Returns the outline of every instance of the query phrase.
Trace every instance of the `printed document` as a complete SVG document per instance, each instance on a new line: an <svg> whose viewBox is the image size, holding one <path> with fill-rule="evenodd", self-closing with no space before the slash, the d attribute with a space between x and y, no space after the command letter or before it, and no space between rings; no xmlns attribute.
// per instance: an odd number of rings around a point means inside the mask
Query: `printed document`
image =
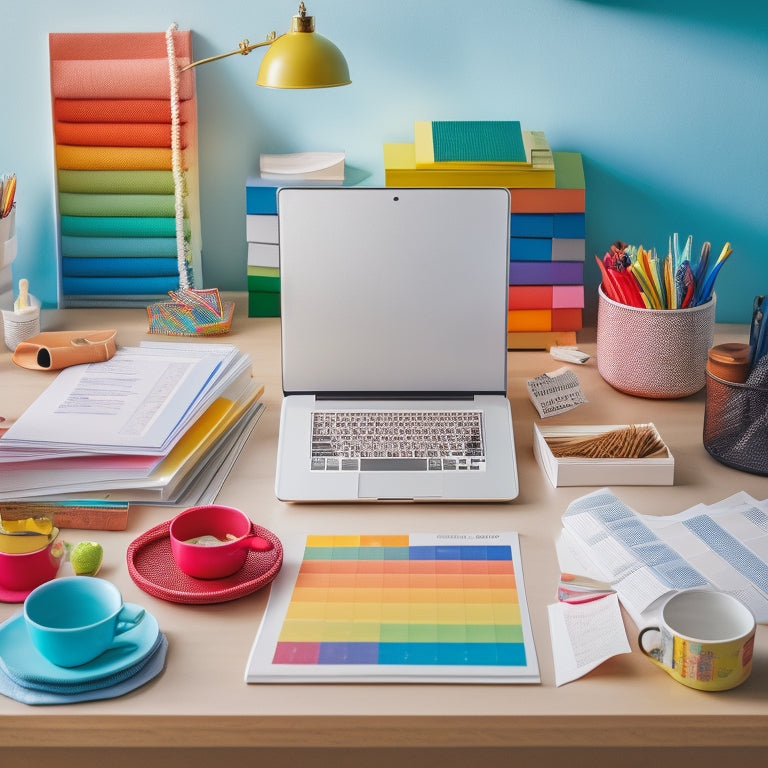
<svg viewBox="0 0 768 768"><path fill-rule="evenodd" d="M39 450L54 450L60 455L67 453L134 453L165 455L183 433L187 425L207 407L231 378L250 365L250 360L230 345L202 345L166 343L119 349L110 361L67 367L6 432L0 444L0 461L21 460L31 450L30 458L40 458Z"/></svg>
<svg viewBox="0 0 768 768"><path fill-rule="evenodd" d="M713 505L700 504L678 514L667 516L641 515L625 505L606 488L571 502L563 517L564 532L561 543L580 550L581 556L593 564L596 575L613 586L624 606L638 626L645 626L653 617L662 599L678 591L695 588L713 589L731 594L750 608L759 623L768 623L768 501L758 501L742 491Z"/></svg>

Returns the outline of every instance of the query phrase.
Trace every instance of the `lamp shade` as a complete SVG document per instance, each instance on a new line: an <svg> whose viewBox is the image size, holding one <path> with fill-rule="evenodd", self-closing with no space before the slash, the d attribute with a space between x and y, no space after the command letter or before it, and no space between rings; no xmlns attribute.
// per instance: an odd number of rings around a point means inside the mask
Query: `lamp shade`
<svg viewBox="0 0 768 768"><path fill-rule="evenodd" d="M345 85L350 83L349 71L347 63L342 53L331 41L315 32L311 17L297 17L293 19L292 29L274 40L263 57L256 82L261 86L286 89L321 88Z"/></svg>

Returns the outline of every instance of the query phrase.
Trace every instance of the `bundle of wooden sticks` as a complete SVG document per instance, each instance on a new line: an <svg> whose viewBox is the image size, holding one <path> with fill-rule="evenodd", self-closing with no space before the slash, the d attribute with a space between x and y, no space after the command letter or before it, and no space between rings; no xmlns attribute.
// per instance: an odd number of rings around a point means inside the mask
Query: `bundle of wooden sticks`
<svg viewBox="0 0 768 768"><path fill-rule="evenodd" d="M548 440L549 447L555 457L605 458L645 458L665 448L653 425L630 425L586 438L578 437Z"/></svg>

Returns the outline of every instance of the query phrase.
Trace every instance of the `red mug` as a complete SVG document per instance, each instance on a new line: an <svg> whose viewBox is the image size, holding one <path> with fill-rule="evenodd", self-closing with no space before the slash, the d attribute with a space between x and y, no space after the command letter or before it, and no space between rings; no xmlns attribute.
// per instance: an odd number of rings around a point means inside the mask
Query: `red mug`
<svg viewBox="0 0 768 768"><path fill-rule="evenodd" d="M57 574L64 552L64 548L55 536L46 546L32 552L16 554L0 553L0 589L18 593L28 592L40 585L54 578Z"/></svg>
<svg viewBox="0 0 768 768"><path fill-rule="evenodd" d="M272 549L272 543L254 533L253 524L247 515L239 509L220 505L205 505L190 508L180 513L171 520L169 531L172 555L180 570L192 577L202 579L221 579L232 575L242 568L250 550L265 551Z"/></svg>

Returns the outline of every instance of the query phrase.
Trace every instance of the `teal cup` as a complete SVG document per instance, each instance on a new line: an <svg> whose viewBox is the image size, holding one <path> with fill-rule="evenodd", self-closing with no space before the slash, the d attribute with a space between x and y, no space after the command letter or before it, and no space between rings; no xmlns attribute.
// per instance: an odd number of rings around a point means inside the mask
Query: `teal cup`
<svg viewBox="0 0 768 768"><path fill-rule="evenodd" d="M34 589L25 600L23 611L26 626L33 645L40 654L53 664L63 667L76 667L92 661L109 649L132 644L129 638L121 637L124 633L138 625L144 617L144 610L138 606L124 603L119 589L109 581L93 577L76 576L54 579Z"/></svg>

